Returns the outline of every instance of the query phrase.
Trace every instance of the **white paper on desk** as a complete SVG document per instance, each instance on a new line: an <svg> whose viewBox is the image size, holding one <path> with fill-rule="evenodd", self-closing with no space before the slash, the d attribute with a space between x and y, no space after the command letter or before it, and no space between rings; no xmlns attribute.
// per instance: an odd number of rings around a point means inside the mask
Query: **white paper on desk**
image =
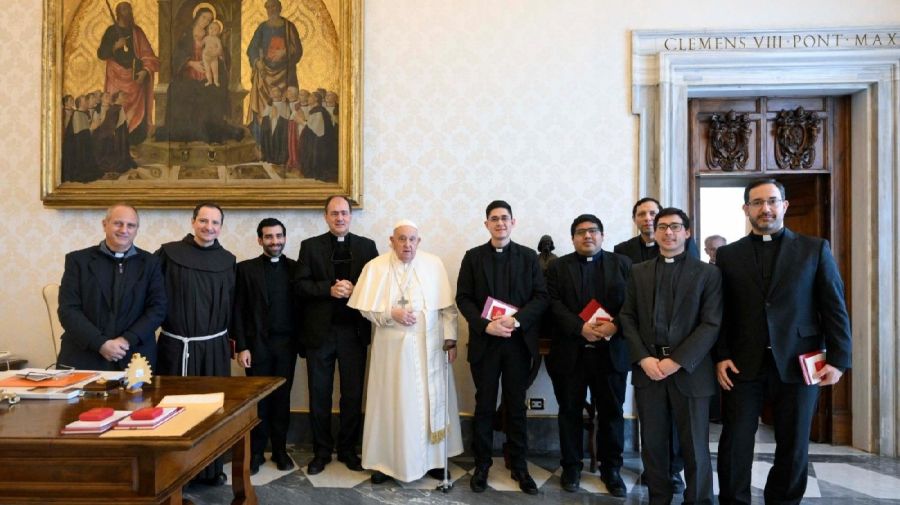
<svg viewBox="0 0 900 505"><path fill-rule="evenodd" d="M221 408L224 404L224 392L217 392L219 393L180 395L167 395L159 402L157 406L162 407L186 406L191 405L207 405L214 404Z"/></svg>

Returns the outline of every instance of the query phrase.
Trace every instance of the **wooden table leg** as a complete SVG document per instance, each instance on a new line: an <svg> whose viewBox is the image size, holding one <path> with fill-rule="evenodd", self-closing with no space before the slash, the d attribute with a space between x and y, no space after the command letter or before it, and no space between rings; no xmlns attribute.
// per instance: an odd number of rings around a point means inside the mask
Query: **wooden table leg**
<svg viewBox="0 0 900 505"><path fill-rule="evenodd" d="M243 437L232 448L232 485L234 497L231 505L257 505L257 499L250 478L250 454L251 452L250 431L247 431Z"/></svg>

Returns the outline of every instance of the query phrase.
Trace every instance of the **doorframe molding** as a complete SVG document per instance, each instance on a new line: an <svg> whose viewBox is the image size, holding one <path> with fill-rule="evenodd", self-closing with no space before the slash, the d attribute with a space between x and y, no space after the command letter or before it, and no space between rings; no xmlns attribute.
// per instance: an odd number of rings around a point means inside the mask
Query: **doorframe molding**
<svg viewBox="0 0 900 505"><path fill-rule="evenodd" d="M782 94L851 95L851 103L851 257L851 315L853 322L852 430L854 447L888 456L900 455L900 374L900 347L895 340L900 331L900 252L895 244L900 238L900 126L900 48L841 49L837 50L721 51L668 52L657 43L663 31L632 32L632 113L639 116L639 165L637 186L641 196L655 196L669 204L684 208L690 204L688 152L688 98L710 96L748 96Z"/></svg>

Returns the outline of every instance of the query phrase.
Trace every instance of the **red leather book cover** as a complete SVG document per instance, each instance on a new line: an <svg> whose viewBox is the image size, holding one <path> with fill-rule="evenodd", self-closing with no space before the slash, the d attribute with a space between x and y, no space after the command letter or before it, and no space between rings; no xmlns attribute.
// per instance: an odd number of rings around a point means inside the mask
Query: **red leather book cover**
<svg viewBox="0 0 900 505"><path fill-rule="evenodd" d="M146 407L134 411L131 415L131 419L136 420L153 420L162 415L163 411L163 407Z"/></svg>
<svg viewBox="0 0 900 505"><path fill-rule="evenodd" d="M101 421L108 418L113 415L115 409L106 407L96 407L81 413L78 418L81 421L92 422Z"/></svg>
<svg viewBox="0 0 900 505"><path fill-rule="evenodd" d="M825 351L812 351L798 356L799 361L804 380L807 385L813 385L818 383L822 380L814 376L814 374L823 368L826 362L825 359Z"/></svg>

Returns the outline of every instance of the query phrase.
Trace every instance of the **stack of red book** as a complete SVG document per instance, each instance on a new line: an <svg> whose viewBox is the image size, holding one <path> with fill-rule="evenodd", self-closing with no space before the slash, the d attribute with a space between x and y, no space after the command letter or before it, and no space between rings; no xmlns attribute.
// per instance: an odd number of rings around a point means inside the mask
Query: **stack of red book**
<svg viewBox="0 0 900 505"><path fill-rule="evenodd" d="M61 431L62 434L96 434L103 433L113 427L117 422L130 414L130 411L117 411L111 408L105 407L98 407L86 411L79 415L79 419L66 425Z"/></svg>

